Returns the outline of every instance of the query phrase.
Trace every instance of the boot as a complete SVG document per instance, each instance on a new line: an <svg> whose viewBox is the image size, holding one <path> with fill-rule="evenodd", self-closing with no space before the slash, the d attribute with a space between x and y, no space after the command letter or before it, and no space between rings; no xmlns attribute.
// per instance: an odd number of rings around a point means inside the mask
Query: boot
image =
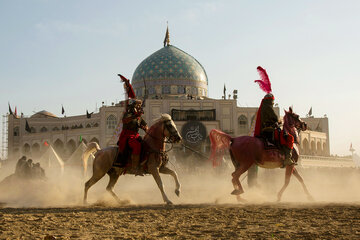
<svg viewBox="0 0 360 240"><path fill-rule="evenodd" d="M140 155L131 154L133 155L131 155L132 165L132 170L131 168L132 172L136 175L134 176L144 176L141 172L139 164L140 159Z"/></svg>
<svg viewBox="0 0 360 240"><path fill-rule="evenodd" d="M119 150L118 150L115 157L113 164L113 167L120 167L120 158L121 154L119 152Z"/></svg>
<svg viewBox="0 0 360 240"><path fill-rule="evenodd" d="M289 165L293 165L294 163L292 159L292 149L286 148L285 146L284 150L285 156L285 160L284 160L282 168L283 168Z"/></svg>

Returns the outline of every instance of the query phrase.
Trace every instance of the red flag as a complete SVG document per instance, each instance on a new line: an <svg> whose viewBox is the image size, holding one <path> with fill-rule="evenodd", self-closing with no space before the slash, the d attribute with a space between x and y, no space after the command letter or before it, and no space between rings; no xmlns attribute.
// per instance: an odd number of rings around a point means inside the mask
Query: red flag
<svg viewBox="0 0 360 240"><path fill-rule="evenodd" d="M46 140L44 143L44 146L47 146L45 147L49 146L48 142Z"/></svg>
<svg viewBox="0 0 360 240"><path fill-rule="evenodd" d="M129 79L126 78L120 74L118 74L118 75L124 83L125 86L124 87L126 92L128 96L128 98L132 98L132 99L136 98L136 96L132 86L130 83Z"/></svg>
<svg viewBox="0 0 360 240"><path fill-rule="evenodd" d="M14 114L16 118L17 115L17 107L15 107Z"/></svg>

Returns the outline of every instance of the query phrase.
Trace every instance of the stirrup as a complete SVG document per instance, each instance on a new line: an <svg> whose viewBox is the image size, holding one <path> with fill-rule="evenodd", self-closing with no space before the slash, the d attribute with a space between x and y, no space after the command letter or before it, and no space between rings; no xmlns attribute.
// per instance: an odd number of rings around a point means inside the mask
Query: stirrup
<svg viewBox="0 0 360 240"><path fill-rule="evenodd" d="M121 168L122 167L121 163L115 162L114 162L112 166L112 167L116 167Z"/></svg>

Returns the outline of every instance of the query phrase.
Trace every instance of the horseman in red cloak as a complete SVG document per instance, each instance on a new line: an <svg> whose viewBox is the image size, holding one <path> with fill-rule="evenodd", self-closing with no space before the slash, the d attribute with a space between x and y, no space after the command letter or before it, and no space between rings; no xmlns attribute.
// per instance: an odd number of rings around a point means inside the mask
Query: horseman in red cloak
<svg viewBox="0 0 360 240"><path fill-rule="evenodd" d="M285 155L285 159L283 165L283 167L294 164L292 157L292 151L293 147L294 139L292 135L288 134L283 130L281 130L279 126L281 123L273 108L274 102L274 97L272 93L271 84L268 76L266 72L260 65L257 69L262 80L255 80L259 85L262 90L267 93L262 100L261 104L258 110L256 119L254 135L256 137L264 138L264 140L276 145L279 144L281 149Z"/></svg>
<svg viewBox="0 0 360 240"><path fill-rule="evenodd" d="M127 98L125 102L125 111L122 118L123 127L118 141L119 153L123 153L127 145L131 148L131 154L132 170L130 170L136 174L134 175L141 175L139 167L141 148L141 139L139 135L139 129L143 129L146 133L148 129L147 122L142 118L143 112L142 106L142 102L140 99L136 99L134 91L130 83L130 81L123 76L119 74L120 78L124 83L124 87L127 94Z"/></svg>

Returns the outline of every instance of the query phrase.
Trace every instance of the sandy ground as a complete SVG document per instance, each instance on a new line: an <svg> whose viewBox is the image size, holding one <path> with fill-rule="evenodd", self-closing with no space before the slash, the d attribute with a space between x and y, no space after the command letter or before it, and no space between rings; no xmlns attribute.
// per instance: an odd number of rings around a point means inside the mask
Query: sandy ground
<svg viewBox="0 0 360 240"><path fill-rule="evenodd" d="M65 208L6 208L0 209L0 239L43 239L47 234L58 239L360 239L360 205L330 204L293 204L282 204L230 205L225 204L217 205L205 204L168 206L158 205L111 207L100 206Z"/></svg>
<svg viewBox="0 0 360 240"><path fill-rule="evenodd" d="M44 239L46 235L59 239L360 239L360 169L298 169L315 201L309 202L298 181L293 177L285 192L281 203L275 203L277 194L284 181L284 170L259 170L258 186L253 188L247 186L246 179L242 182L245 190L243 196L247 203L238 203L230 193L233 189L231 182L232 168L215 169L194 168L190 171L181 166L175 165L182 186L180 198L174 194L174 180L169 176L162 176L167 195L174 205L170 206L164 205L159 191L151 176L140 177L128 176L121 176L114 190L124 203L119 205L105 190L109 177L105 177L89 190L88 201L90 205L82 206L82 198L84 181L78 169L65 169L64 175L52 170L47 171L48 181L6 182L0 185L0 239ZM12 167L8 172L0 168L0 181L13 172Z"/></svg>

